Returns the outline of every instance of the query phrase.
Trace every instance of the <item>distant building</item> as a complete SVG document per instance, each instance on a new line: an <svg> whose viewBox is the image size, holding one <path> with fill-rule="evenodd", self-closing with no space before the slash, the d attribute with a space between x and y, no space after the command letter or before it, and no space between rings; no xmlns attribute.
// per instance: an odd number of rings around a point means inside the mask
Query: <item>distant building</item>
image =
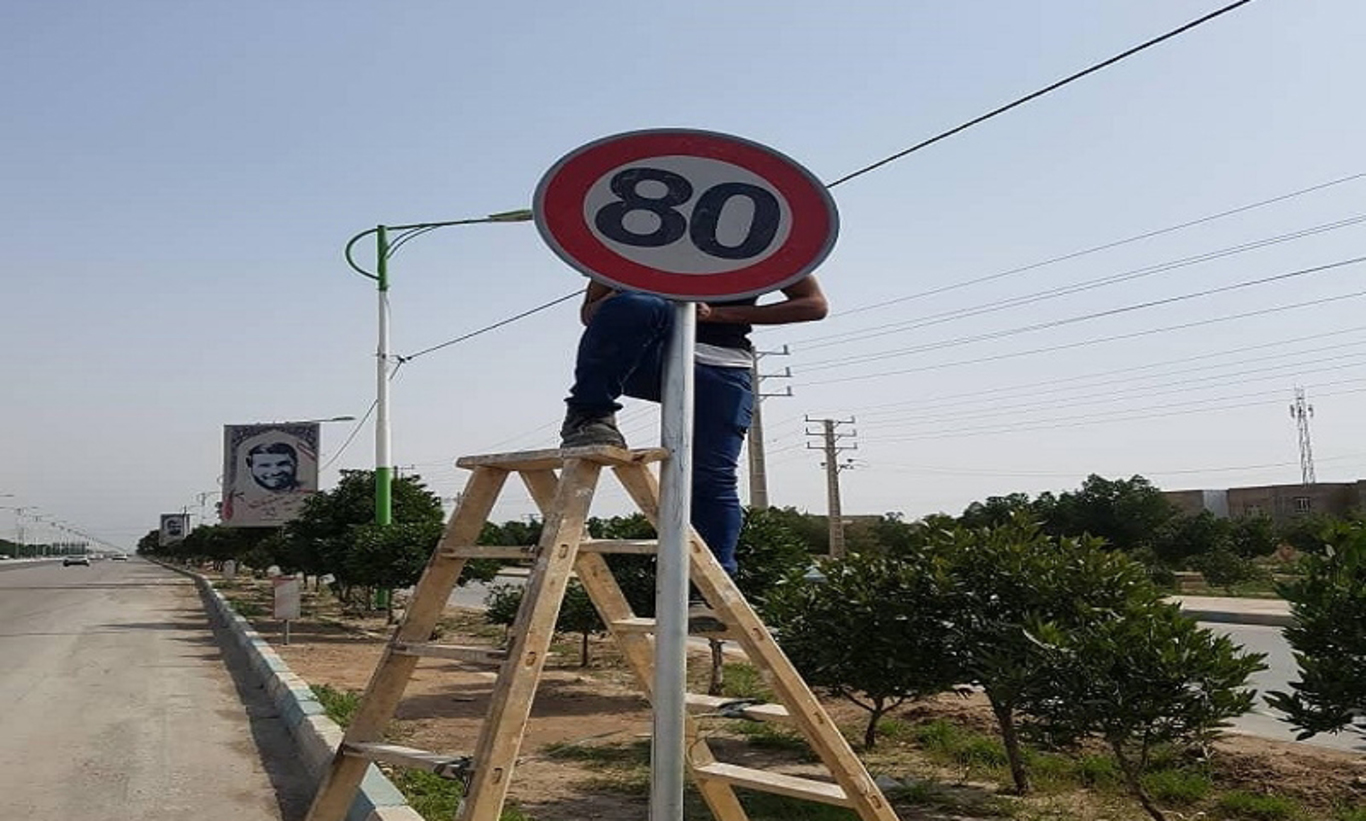
<svg viewBox="0 0 1366 821"><path fill-rule="evenodd" d="M1286 522L1296 516L1317 513L1342 516L1355 509L1366 508L1366 479L1354 482L1275 485L1233 488L1222 490L1189 490L1163 491L1164 497L1184 513L1193 514L1208 511L1222 518L1235 518L1263 515L1271 517L1277 523Z"/></svg>

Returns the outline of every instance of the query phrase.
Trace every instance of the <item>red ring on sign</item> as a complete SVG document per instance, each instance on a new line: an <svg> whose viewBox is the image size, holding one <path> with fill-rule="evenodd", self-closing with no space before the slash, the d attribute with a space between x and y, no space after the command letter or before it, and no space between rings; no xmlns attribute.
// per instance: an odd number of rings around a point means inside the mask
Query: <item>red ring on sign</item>
<svg viewBox="0 0 1366 821"><path fill-rule="evenodd" d="M570 153L550 172L537 193L537 222L557 253L586 274L634 289L681 298L738 297L759 294L787 285L815 265L833 244L836 215L827 191L804 168L779 153L731 136L711 132L678 130L634 132L607 138ZM673 154L719 160L743 167L769 182L785 198L793 221L785 244L760 262L733 270L708 274L678 274L652 268L627 258L605 245L589 228L582 209L589 189L608 171L635 161Z"/></svg>

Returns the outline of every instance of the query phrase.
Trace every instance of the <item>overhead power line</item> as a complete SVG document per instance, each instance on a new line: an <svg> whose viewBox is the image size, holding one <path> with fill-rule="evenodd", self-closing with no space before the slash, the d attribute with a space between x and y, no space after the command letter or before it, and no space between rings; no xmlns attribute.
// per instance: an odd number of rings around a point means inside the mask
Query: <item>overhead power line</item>
<svg viewBox="0 0 1366 821"><path fill-rule="evenodd" d="M974 364L979 364L1112 342L1220 323L1358 298L1366 296L1366 290L1217 317L1202 320L1102 337L1098 337L1036 348L943 363L932 364L875 373L798 383L798 387L831 384L929 371Z"/></svg>
<svg viewBox="0 0 1366 821"><path fill-rule="evenodd" d="M908 355L1008 337L1129 313L1291 279L1366 262L1366 256L1362 256L1223 286L1118 307L1034 324L922 344L910 347L855 357L846 357L807 364L803 371L810 372L901 357Z"/></svg>
<svg viewBox="0 0 1366 821"><path fill-rule="evenodd" d="M1048 430L1159 418L1195 413L1204 413L1284 403L1284 391L1265 391L1187 402L1162 404L1118 413L1112 412L1061 417L1014 424L983 425L953 429L942 428L922 433L881 437L869 436L866 441L887 443L932 440L991 434ZM1318 394L1329 397L1366 392L1366 388L1353 388ZM1258 397L1268 397L1257 401L1228 404L1208 404L1213 401ZM1366 383L1365 378L1320 383L1325 386ZM1171 409L1148 414L1147 410Z"/></svg>
<svg viewBox="0 0 1366 821"><path fill-rule="evenodd" d="M1153 230L1020 266L1003 271L937 287L895 298L832 313L828 319L839 319L867 311L943 293L1000 279L1151 238L1163 235L1278 203L1346 183L1366 178L1366 172L1360 172L1270 198L1159 229ZM797 341L804 342L827 338L820 336Z"/></svg>
<svg viewBox="0 0 1366 821"><path fill-rule="evenodd" d="M1024 393L1032 396L1089 389L1102 386L1149 380L1254 362L1315 354L1363 344L1364 340L1270 354L1263 353L1249 359L1218 362L1141 376L1131 374L1178 365L1274 348L1281 349L1296 343L1366 331L1365 325L1262 343L1138 365L1077 375L988 388L850 408L864 416L877 416L909 408L919 411L928 406L935 407L980 401L985 397L997 400L1014 393ZM798 421L799 414L775 424Z"/></svg>
<svg viewBox="0 0 1366 821"><path fill-rule="evenodd" d="M1363 214L1278 235L1255 240L1166 262L1159 263L1087 280L972 306L954 309L908 320L810 338L800 349L806 351L857 342L1044 301L1139 279L1187 267L1364 223L1366 218Z"/></svg>
<svg viewBox="0 0 1366 821"><path fill-rule="evenodd" d="M872 171L1040 97L1080 79L1213 20L1251 2L1251 0L1239 0L1098 63L950 129L828 183L827 187L832 188Z"/></svg>
<svg viewBox="0 0 1366 821"><path fill-rule="evenodd" d="M467 340L512 323L574 298L584 293L584 289L580 289L512 316L449 340L421 350L409 355L397 356L397 360L400 364L416 358Z"/></svg>

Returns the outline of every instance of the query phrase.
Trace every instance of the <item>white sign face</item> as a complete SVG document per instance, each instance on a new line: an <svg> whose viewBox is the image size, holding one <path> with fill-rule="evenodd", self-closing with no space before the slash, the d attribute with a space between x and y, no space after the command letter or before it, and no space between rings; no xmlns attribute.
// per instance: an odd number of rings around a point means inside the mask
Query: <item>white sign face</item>
<svg viewBox="0 0 1366 821"><path fill-rule="evenodd" d="M280 620L299 620L301 613L301 584L299 578L292 576L286 577L282 576L272 579L274 596L273 603L273 617Z"/></svg>
<svg viewBox="0 0 1366 821"><path fill-rule="evenodd" d="M162 514L160 518L160 527L158 540L159 546L167 546L181 541L189 534L189 514Z"/></svg>
<svg viewBox="0 0 1366 821"><path fill-rule="evenodd" d="M318 452L321 427L316 423L298 424L246 425L225 425L223 497L220 513L222 524L230 526L282 526L297 516L305 500L318 489Z"/></svg>
<svg viewBox="0 0 1366 821"><path fill-rule="evenodd" d="M838 212L826 188L801 165L771 148L731 135L688 129L661 129L626 133L604 138L569 152L544 175L536 190L533 212L542 237L560 258L586 275L615 289L641 291L684 301L737 299L779 290L810 274L832 250L838 231Z"/></svg>
<svg viewBox="0 0 1366 821"><path fill-rule="evenodd" d="M638 264L669 273L692 275L713 275L739 270L766 260L784 246L793 226L791 210L778 188L742 166L708 157L677 156L654 157L643 163L630 163L607 171L588 191L584 201L584 221L597 239L613 251Z"/></svg>

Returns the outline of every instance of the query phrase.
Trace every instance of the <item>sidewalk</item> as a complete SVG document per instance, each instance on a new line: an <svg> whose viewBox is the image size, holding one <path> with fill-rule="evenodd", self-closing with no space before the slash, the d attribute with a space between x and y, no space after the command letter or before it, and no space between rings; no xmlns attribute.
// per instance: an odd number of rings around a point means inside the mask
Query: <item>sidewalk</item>
<svg viewBox="0 0 1366 821"><path fill-rule="evenodd" d="M1204 622L1231 623L1285 627L1294 624L1289 603L1280 599L1266 599L1173 595L1169 600L1179 604L1183 614Z"/></svg>

